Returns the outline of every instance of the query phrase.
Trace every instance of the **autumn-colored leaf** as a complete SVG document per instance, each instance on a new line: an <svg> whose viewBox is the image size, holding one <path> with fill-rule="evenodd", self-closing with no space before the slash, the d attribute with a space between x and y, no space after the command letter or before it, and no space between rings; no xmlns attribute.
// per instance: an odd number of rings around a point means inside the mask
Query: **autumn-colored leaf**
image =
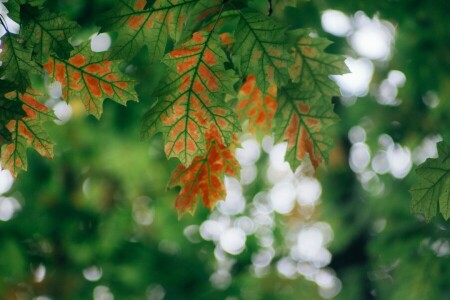
<svg viewBox="0 0 450 300"><path fill-rule="evenodd" d="M88 112L98 118L100 117L103 110L103 101L106 99L111 99L116 102L125 105L128 100L137 101L137 95L134 89L135 81L129 76L119 70L119 64L122 62L118 60L111 61L105 53L95 53L90 50L89 44L88 44L74 51L69 59L64 60L54 55L50 57L44 68L48 73L51 79L61 83L63 94L63 98L69 101L75 98L80 99Z"/></svg>
<svg viewBox="0 0 450 300"><path fill-rule="evenodd" d="M274 116L277 110L276 94L277 90L276 85L272 84L267 92L264 93L257 87L255 77L251 74L242 86L238 95L238 101L236 107L236 111L239 119L242 125L246 121L248 121L247 129L251 133L255 135L260 139L265 135L271 135L272 133Z"/></svg>
<svg viewBox="0 0 450 300"><path fill-rule="evenodd" d="M155 106L144 117L142 136L149 137L160 131L165 135L165 152L168 157L176 157L186 166L190 165L195 157L204 155L206 151L206 141L205 136L207 131L214 130L217 134L216 140L227 145L235 132L240 129L236 116L232 109L224 103L225 93L234 93L233 85L236 80L233 70L226 70L224 64L228 61L225 52L221 48L219 38L212 32L196 32L191 40L166 55L163 61L169 68L169 73L158 92L159 99Z"/></svg>
<svg viewBox="0 0 450 300"><path fill-rule="evenodd" d="M291 50L295 61L289 69L289 73L293 82L299 83L302 90L313 91L319 94L322 101L328 103L332 96L340 95L339 89L336 83L330 79L330 75L334 75L347 73L348 69L345 64L343 56L326 53L325 49L332 43L324 38L311 38L306 30L297 30L290 33L290 36L297 41Z"/></svg>
<svg viewBox="0 0 450 300"><path fill-rule="evenodd" d="M279 108L277 114L277 126L275 134L275 138L279 141L288 141L286 159L294 170L299 166L300 162L307 154L312 164L316 168L323 162L328 161L328 153L332 146L332 138L327 135L327 127L335 123L338 119L337 115L333 112L333 107L330 100L329 105L319 101L320 95L314 92L301 91L295 84L279 91Z"/></svg>
<svg viewBox="0 0 450 300"><path fill-rule="evenodd" d="M182 31L183 24L191 7L197 0L156 0L151 8L147 8L147 0L121 0L114 4L114 8L101 17L100 24L103 31L113 31L118 33L117 39L114 41L110 50L112 58L132 58L146 44L151 61L156 61L164 55L167 43L169 38L174 41L178 41Z"/></svg>
<svg viewBox="0 0 450 300"><path fill-rule="evenodd" d="M53 144L43 127L43 123L55 119L54 115L46 106L42 104L36 99L39 95L37 91L29 90L25 93L11 92L5 95L5 101L10 101L16 103L21 104L22 108L25 113L25 117L21 117L20 112L16 114L16 117L9 122L6 127L11 134L11 142L3 145L1 151L1 160L2 168L8 169L15 177L20 169L27 170L27 148L33 148L41 155L49 158L53 158Z"/></svg>
<svg viewBox="0 0 450 300"><path fill-rule="evenodd" d="M0 60L2 63L0 67L0 75L3 80L7 80L15 83L20 91L25 91L30 84L30 74L34 73L38 74L42 72L40 67L31 59L33 49L28 45L25 42L20 36L14 34L8 33L2 37Z"/></svg>
<svg viewBox="0 0 450 300"><path fill-rule="evenodd" d="M21 37L34 49L33 54L33 58L40 64L44 64L47 60L50 54L55 54L59 57L65 59L69 57L70 53L73 48L70 44L68 40L79 28L76 22L68 20L64 15L51 12L44 8L38 9L29 5L22 5L21 10L22 21L21 28Z"/></svg>
<svg viewBox="0 0 450 300"><path fill-rule="evenodd" d="M239 58L238 63L240 69L244 76L248 76L251 74L255 75L257 85L263 92L267 92L273 82L278 86L284 85L289 78L288 67L292 60L286 46L286 39L285 28L281 24L276 22L271 18L253 10L247 9L240 10L241 17L235 32L235 44L233 50L234 55Z"/></svg>
<svg viewBox="0 0 450 300"><path fill-rule="evenodd" d="M187 212L194 213L199 198L208 209L213 209L218 200L226 199L226 192L224 182L225 175L232 176L237 176L239 169L239 165L230 149L221 143L211 139L208 143L207 151L204 156L197 156L189 167L180 164L173 173L169 185L170 189L176 186L182 187L178 196L177 195L175 206L181 216Z"/></svg>
<svg viewBox="0 0 450 300"><path fill-rule="evenodd" d="M415 213L419 213L423 214L427 221L436 216L439 205L439 211L447 221L450 217L450 147L446 142L441 142L437 145L439 158L429 158L415 170L420 177L420 181L413 186L410 191L412 195L412 209Z"/></svg>

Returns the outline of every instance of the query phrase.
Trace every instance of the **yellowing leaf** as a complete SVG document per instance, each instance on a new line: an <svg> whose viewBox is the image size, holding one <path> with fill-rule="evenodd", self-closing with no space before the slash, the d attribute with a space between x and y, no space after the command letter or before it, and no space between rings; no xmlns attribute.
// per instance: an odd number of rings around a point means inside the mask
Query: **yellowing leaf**
<svg viewBox="0 0 450 300"><path fill-rule="evenodd" d="M37 91L29 90L25 93L11 92L5 95L9 101L22 104L22 108L26 115L21 118L12 119L6 127L11 134L11 142L2 146L1 153L1 159L2 167L9 170L15 177L20 169L27 170L27 148L33 148L41 155L48 158L53 158L53 144L43 127L43 123L54 119L54 115L46 106L42 104L35 98L39 96Z"/></svg>
<svg viewBox="0 0 450 300"><path fill-rule="evenodd" d="M274 82L278 87L283 85L289 80L288 67L292 61L291 57L286 48L286 38L285 29L281 24L276 22L271 18L249 9L244 9L240 11L241 17L235 32L235 44L233 48L233 52L235 56L239 57L239 66L242 73L246 76L252 74L255 76L258 87L265 93Z"/></svg>
<svg viewBox="0 0 450 300"><path fill-rule="evenodd" d="M123 73L119 69L119 65L121 61L112 61L108 59L106 55L92 52L86 46L75 51L69 59L64 60L52 55L44 67L51 79L61 83L63 94L63 98L68 101L73 98L80 98L88 112L98 118L100 117L103 110L103 101L106 99L111 99L116 102L124 105L129 100L137 101L137 95L134 89L135 82L131 77Z"/></svg>
<svg viewBox="0 0 450 300"><path fill-rule="evenodd" d="M208 142L208 146L207 151L204 156L200 156L195 158L190 166L186 167L181 163L173 173L169 183L169 187L181 186L181 190L176 199L175 206L181 216L188 212L192 214L195 210L197 202L199 198L208 209L213 209L218 200L225 199L226 195L224 180L224 175L237 176L239 169L239 165L230 149L219 142L214 140Z"/></svg>
<svg viewBox="0 0 450 300"><path fill-rule="evenodd" d="M238 97L238 102L236 107L236 111L241 124L248 120L248 131L256 136L260 139L265 135L272 135L273 121L277 108L276 96L277 90L276 86L272 83L267 93L262 93L260 89L257 87L255 77L250 75L241 88Z"/></svg>
<svg viewBox="0 0 450 300"><path fill-rule="evenodd" d="M279 107L277 117L278 121L275 136L278 141L288 141L286 159L291 165L292 169L296 169L302 160L308 155L312 165L316 168L323 162L328 160L328 153L332 146L332 140L328 135L326 131L327 127L335 123L338 119L334 112L331 102L327 105L319 101L319 95L313 92L308 92L300 91L297 86L291 86L280 91L279 100Z"/></svg>
<svg viewBox="0 0 450 300"><path fill-rule="evenodd" d="M165 152L168 157L176 157L186 166L190 165L195 157L204 155L206 151L206 131L214 130L217 134L216 140L227 145L235 132L240 129L236 116L232 109L224 103L225 93L234 93L233 84L236 79L232 70L225 70L224 65L227 61L226 53L221 49L219 39L211 32L196 32L191 40L166 55L163 61L169 68L169 73L158 92L159 98L157 103L144 117L142 136L149 137L159 131L163 133L165 138Z"/></svg>
<svg viewBox="0 0 450 300"><path fill-rule="evenodd" d="M147 0L121 0L116 3L113 9L101 17L100 23L103 31L115 31L118 35L117 39L113 42L111 49L111 58L132 58L145 45L147 46L151 61L155 61L161 58L164 54L169 37L174 41L178 41L182 31L182 26L185 21L190 8L197 0L156 0L151 8L147 8Z"/></svg>
<svg viewBox="0 0 450 300"><path fill-rule="evenodd" d="M428 221L435 216L438 208L445 220L448 220L450 216L450 146L444 142L440 142L438 145L438 153L439 157L435 159L428 159L415 170L420 177L420 181L413 186L410 191L412 195L412 210L416 213L422 213Z"/></svg>

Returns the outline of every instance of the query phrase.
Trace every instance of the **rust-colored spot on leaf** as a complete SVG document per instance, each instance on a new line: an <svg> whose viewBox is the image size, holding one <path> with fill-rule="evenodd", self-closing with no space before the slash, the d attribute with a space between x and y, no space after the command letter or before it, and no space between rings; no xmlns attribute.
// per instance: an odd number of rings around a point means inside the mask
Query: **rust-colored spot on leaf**
<svg viewBox="0 0 450 300"><path fill-rule="evenodd" d="M107 58L105 54L99 54L91 52L88 45L80 49L79 52L67 60L63 60L55 56L51 56L45 67L51 79L60 82L63 92L63 98L68 101L73 97L80 98L88 112L99 118L102 112L104 99L109 98L121 104L125 104L128 100L137 100L137 96L133 86L133 80L127 75L122 73L119 69L120 61L112 61Z"/></svg>
<svg viewBox="0 0 450 300"><path fill-rule="evenodd" d="M272 132L274 116L277 110L276 94L277 92L276 85L272 83L267 93L263 93L256 85L256 80L254 75L250 75L241 88L238 96L237 111L238 117L242 124L248 119L248 128L249 132L255 135L260 139L265 135L270 135Z"/></svg>
<svg viewBox="0 0 450 300"><path fill-rule="evenodd" d="M168 187L182 186L180 192L176 199L175 206L181 216L187 212L194 213L198 199L200 198L205 206L212 210L218 201L226 198L226 192L224 182L224 175L237 176L239 169L239 165L230 149L219 142L213 140L209 140L206 154L195 158L189 167L180 164L173 173ZM210 135L215 137L218 133Z"/></svg>

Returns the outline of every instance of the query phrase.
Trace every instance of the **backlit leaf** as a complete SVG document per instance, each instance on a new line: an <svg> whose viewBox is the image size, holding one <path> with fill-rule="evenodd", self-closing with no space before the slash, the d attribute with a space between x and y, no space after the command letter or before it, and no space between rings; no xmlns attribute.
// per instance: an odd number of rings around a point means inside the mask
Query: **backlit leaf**
<svg viewBox="0 0 450 300"><path fill-rule="evenodd" d="M268 91L272 83L281 86L285 84L289 78L288 70L288 66L292 61L291 57L287 50L285 29L281 24L276 22L271 18L260 13L249 9L244 9L240 11L241 17L235 32L235 44L233 50L234 55L239 56L239 66L242 73L246 76L252 74L255 76L258 87L264 92Z"/></svg>
<svg viewBox="0 0 450 300"><path fill-rule="evenodd" d="M340 95L339 89L336 83L330 79L330 75L342 74L348 72L343 56L330 54L323 51L332 43L324 38L311 38L306 31L299 30L289 33L294 36L298 41L291 49L295 61L289 69L290 76L293 82L299 83L302 90L313 91L319 94L324 102L329 102L332 96Z"/></svg>
<svg viewBox="0 0 450 300"><path fill-rule="evenodd" d="M17 35L8 33L2 37L0 60L2 63L0 67L0 76L4 79L15 83L20 91L25 91L30 84L30 73L42 73L41 68L31 59L33 48L26 44L23 38Z"/></svg>
<svg viewBox="0 0 450 300"><path fill-rule="evenodd" d="M74 51L69 59L65 60L52 55L44 67L51 79L61 83L63 94L63 98L69 101L75 98L80 99L88 112L98 118L101 116L103 109L103 100L109 99L124 105L130 100L137 101L137 95L134 89L135 82L131 77L123 73L119 69L119 64L122 62L117 60L112 61L108 59L106 54L102 53L95 53L90 50L89 44L85 46Z"/></svg>
<svg viewBox="0 0 450 300"><path fill-rule="evenodd" d="M22 20L21 35L25 40L26 43L30 43L34 48L33 57L38 63L42 64L46 62L50 54L53 53L57 54L61 58L68 58L73 47L69 44L68 40L79 28L76 22L71 21L67 19L61 14L52 13L45 9L37 9L28 5L24 5L21 9Z"/></svg>
<svg viewBox="0 0 450 300"><path fill-rule="evenodd" d="M165 56L163 62L169 67L169 73L158 92L159 98L157 103L144 117L142 136L149 137L159 131L163 133L165 138L165 151L168 158L176 157L186 166L190 165L195 157L204 155L206 151L206 141L205 136L207 131L212 130L217 133L216 140L227 145L235 132L240 129L236 116L232 109L224 103L225 93L234 93L233 84L236 79L232 70L225 70L224 64L228 61L225 52L221 49L219 39L211 32L196 32L191 40L182 45L180 49L174 50Z"/></svg>
<svg viewBox="0 0 450 300"><path fill-rule="evenodd" d="M328 153L332 146L332 138L327 135L327 127L335 123L338 119L337 115L333 112L333 107L331 102L327 105L321 102L317 93L301 91L298 87L294 85L279 91L279 108L277 114L277 125L275 137L278 141L288 141L286 159L291 165L292 169L296 169L302 160L307 154L312 164L316 169L322 162L328 161Z"/></svg>
<svg viewBox="0 0 450 300"><path fill-rule="evenodd" d="M443 141L438 144L438 153L439 157L435 159L431 158L428 159L416 169L416 173L421 177L420 181L413 186L410 191L412 195L412 210L416 213L420 213L424 215L427 220L429 220L435 216L439 206L439 211L443 216L445 220L448 220L450 216L450 146Z"/></svg>
<svg viewBox="0 0 450 300"><path fill-rule="evenodd" d="M248 131L256 136L260 139L265 135L272 135L273 121L277 108L276 96L277 90L276 86L272 84L267 93L262 93L256 85L256 81L254 76L250 75L241 88L238 97L238 102L236 107L236 111L241 124L248 120Z"/></svg>
<svg viewBox="0 0 450 300"><path fill-rule="evenodd" d="M24 117L13 119L8 123L6 127L11 134L11 142L2 146L1 153L1 160L2 168L8 169L15 177L20 169L27 170L27 148L33 148L41 155L48 158L53 158L53 145L47 133L43 127L43 123L54 119L54 115L46 106L42 104L36 99L39 95L37 91L29 90L25 93L11 92L5 95L5 101L10 101L16 103L21 104L22 108L26 115ZM21 115L20 112L15 114L18 118Z"/></svg>
<svg viewBox="0 0 450 300"><path fill-rule="evenodd" d="M147 0L121 0L116 2L114 8L102 17L99 23L102 27L102 31L116 31L118 35L111 48L111 57L116 58L132 58L146 44L150 55L150 61L155 61L161 58L164 54L166 47L169 38L177 42L182 32L182 26L186 19L186 16L190 8L197 0L156 0L151 8L147 8Z"/></svg>
<svg viewBox="0 0 450 300"><path fill-rule="evenodd" d="M172 188L179 185L182 189L176 199L175 206L181 216L188 212L192 214L195 210L199 198L208 209L213 209L218 200L225 199L226 195L224 180L225 175L232 176L237 176L239 169L239 165L230 149L219 142L214 140L208 142L208 146L207 151L204 156L199 156L195 158L190 166L186 167L181 163L173 173L168 187Z"/></svg>

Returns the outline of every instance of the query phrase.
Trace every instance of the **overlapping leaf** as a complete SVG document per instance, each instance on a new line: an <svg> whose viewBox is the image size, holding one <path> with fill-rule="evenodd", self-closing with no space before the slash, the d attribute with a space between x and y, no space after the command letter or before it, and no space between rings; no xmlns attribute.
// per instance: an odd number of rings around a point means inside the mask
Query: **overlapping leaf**
<svg viewBox="0 0 450 300"><path fill-rule="evenodd" d="M20 169L27 170L27 148L33 148L41 155L49 158L53 158L53 144L43 127L43 123L54 119L54 115L46 106L42 104L35 98L39 96L37 91L29 90L25 93L11 92L5 95L5 99L2 100L3 103L12 102L9 104L4 104L10 107L14 107L14 116L9 122L6 127L11 135L9 143L3 145L1 151L1 160L2 168L7 169L15 176ZM17 109L19 104L26 116L23 116L21 111Z"/></svg>
<svg viewBox="0 0 450 300"><path fill-rule="evenodd" d="M0 99L0 145L11 142L11 132L7 128L8 123L12 120L16 120L21 118L25 116L25 113L20 102L14 101L4 98Z"/></svg>
<svg viewBox="0 0 450 300"><path fill-rule="evenodd" d="M43 4L44 4L45 0L9 0L4 4L8 11L8 16L13 20L18 23L21 23L21 6L24 5L30 5L35 7L39 7Z"/></svg>
<svg viewBox="0 0 450 300"><path fill-rule="evenodd" d="M249 132L255 135L260 139L265 135L271 135L272 133L274 117L277 110L277 106L276 97L277 89L274 84L271 85L266 93L262 93L256 85L255 76L251 75L246 80L246 81L241 88L238 97L238 102L236 106L236 111L241 124L248 120L248 124L247 128Z"/></svg>
<svg viewBox="0 0 450 300"><path fill-rule="evenodd" d="M444 142L440 142L438 145L438 153L439 157L435 159L429 158L415 170L420 177L420 181L413 186L410 191L412 195L412 210L416 213L422 213L428 221L435 216L438 209L446 221L450 216L450 146Z"/></svg>
<svg viewBox="0 0 450 300"><path fill-rule="evenodd" d="M87 111L91 114L99 118L103 110L103 100L110 99L118 103L123 104L130 100L137 100L137 95L134 89L135 82L131 77L123 73L119 69L119 65L122 61L116 60L112 61L108 59L106 54L95 53L90 50L89 43L87 45L76 50L69 59L65 60L52 55L44 67L51 79L61 83L63 94L63 98L69 101L74 98L81 99Z"/></svg>
<svg viewBox="0 0 450 300"><path fill-rule="evenodd" d="M23 5L21 9L22 20L21 29L21 36L29 46L34 48L33 57L38 63L43 64L46 62L50 54L55 54L61 58L68 58L72 49L73 49L68 40L79 28L76 22L68 20L64 15L51 12L44 8L40 9L35 8L29 5Z"/></svg>
<svg viewBox="0 0 450 300"><path fill-rule="evenodd" d="M227 145L235 131L240 129L235 113L224 103L225 93L233 93L233 84L236 79L232 70L225 70L224 65L227 61L226 53L220 48L220 40L211 32L196 32L191 40L182 45L182 47L171 52L162 60L169 67L169 73L158 92L159 98L158 102L144 117L142 137L149 137L159 131L163 133L165 138L165 152L168 157L176 157L186 166L190 165L195 157L204 155L206 151L206 132L211 129L217 132L216 140Z"/></svg>
<svg viewBox="0 0 450 300"><path fill-rule="evenodd" d="M339 89L335 82L330 79L330 75L344 74L348 72L343 56L326 53L325 49L329 46L331 42L323 38L311 38L305 30L297 30L289 34L299 41L291 49L295 61L289 69L289 72L293 82L299 83L302 90L313 91L320 95L320 99L325 102L329 102L331 97L339 95Z"/></svg>
<svg viewBox="0 0 450 300"><path fill-rule="evenodd" d="M41 68L31 59L33 49L28 45L25 42L22 38L14 34L8 33L2 37L0 60L2 63L0 67L0 75L3 80L7 80L15 83L20 91L25 91L28 86L30 86L30 74L35 73L41 73Z"/></svg>
<svg viewBox="0 0 450 300"><path fill-rule="evenodd" d="M163 56L169 38L177 42L182 32L182 25L185 21L190 8L198 0L156 0L151 8L147 8L147 0L120 0L115 4L114 8L101 18L100 24L103 31L116 31L118 35L111 48L111 57L130 58L136 54L145 44L148 48L151 61L155 61Z"/></svg>
<svg viewBox="0 0 450 300"><path fill-rule="evenodd" d="M271 18L249 9L244 9L240 11L241 17L235 32L235 44L233 50L234 55L239 57L239 66L242 73L246 76L252 74L255 76L258 87L265 93L269 88L273 82L278 86L284 85L289 78L288 69L288 65L292 62L291 57L287 50L285 28L281 24L276 22Z"/></svg>
<svg viewBox="0 0 450 300"><path fill-rule="evenodd" d="M221 143L214 140L208 142L208 148L205 155L196 157L190 166L186 167L181 163L173 173L168 187L172 188L179 185L182 189L176 199L175 206L181 216L187 212L194 213L199 197L204 205L210 209L214 208L215 204L220 200L225 199L226 193L224 182L225 175L232 176L237 176L239 169L239 165L232 152L229 148L225 146Z"/></svg>
<svg viewBox="0 0 450 300"><path fill-rule="evenodd" d="M328 160L328 154L332 145L332 140L326 132L327 127L335 123L338 119L334 112L331 102L327 105L319 101L319 95L314 92L302 91L295 85L279 91L279 106L277 114L277 126L275 136L278 141L288 141L286 159L291 165L293 169L297 168L301 161L307 154L315 169L321 163Z"/></svg>

